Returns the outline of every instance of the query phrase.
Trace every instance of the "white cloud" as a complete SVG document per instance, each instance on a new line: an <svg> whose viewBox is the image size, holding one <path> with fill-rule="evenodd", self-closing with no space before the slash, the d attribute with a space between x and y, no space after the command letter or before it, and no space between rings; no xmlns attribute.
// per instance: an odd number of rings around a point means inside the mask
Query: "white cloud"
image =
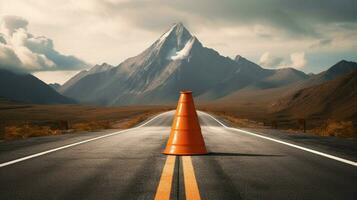
<svg viewBox="0 0 357 200"><path fill-rule="evenodd" d="M303 52L296 52L291 54L290 53L291 65L292 67L301 69L305 67L307 63L307 61L305 57L305 53Z"/></svg>
<svg viewBox="0 0 357 200"><path fill-rule="evenodd" d="M6 16L1 19L0 28L0 68L4 68L15 71L29 72L40 71L67 70L77 70L87 66L87 64L76 57L63 55L55 50L53 44L52 40L44 36L35 36L29 33L27 29L28 22L23 18L15 16Z"/></svg>
<svg viewBox="0 0 357 200"><path fill-rule="evenodd" d="M270 68L280 68L291 67L299 69L303 69L306 65L307 64L307 60L305 56L305 52L295 52L290 54L288 58L287 57L279 56L272 55L270 52L266 52L261 55L261 56L259 60L259 64L265 67Z"/></svg>
<svg viewBox="0 0 357 200"><path fill-rule="evenodd" d="M0 25L0 30L1 32L6 34L7 35L11 35L18 29L22 28L26 29L27 25L28 25L28 21L20 17L16 16L4 16L2 20L1 27Z"/></svg>
<svg viewBox="0 0 357 200"><path fill-rule="evenodd" d="M263 53L259 60L259 64L265 67L270 67L274 68L280 66L282 64L283 60L283 58L274 56L269 53L270 52L267 52Z"/></svg>

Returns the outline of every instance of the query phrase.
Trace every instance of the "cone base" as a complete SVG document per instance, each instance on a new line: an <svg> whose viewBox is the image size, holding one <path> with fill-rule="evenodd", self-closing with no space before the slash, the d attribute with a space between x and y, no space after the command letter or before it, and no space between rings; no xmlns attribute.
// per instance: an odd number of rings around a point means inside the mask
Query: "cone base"
<svg viewBox="0 0 357 200"><path fill-rule="evenodd" d="M170 146L166 148L162 153L166 155L203 155L208 154L207 150L204 148L198 148L186 147L178 146L180 147L174 146Z"/></svg>
<svg viewBox="0 0 357 200"><path fill-rule="evenodd" d="M208 153L209 152L201 153L170 153L162 152L162 154L169 155L180 155L184 156L195 155L207 155Z"/></svg>

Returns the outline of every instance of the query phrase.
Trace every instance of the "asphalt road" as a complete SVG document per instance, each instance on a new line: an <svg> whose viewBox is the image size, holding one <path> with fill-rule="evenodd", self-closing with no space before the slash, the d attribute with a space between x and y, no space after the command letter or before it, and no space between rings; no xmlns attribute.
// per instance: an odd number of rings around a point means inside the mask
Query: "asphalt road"
<svg viewBox="0 0 357 200"><path fill-rule="evenodd" d="M90 133L34 138L19 141L7 142L0 142L0 199L47 199L154 199L167 156L161 154L167 140L174 112L168 112L160 115L138 128L120 132L116 130L94 133ZM357 167L346 163L264 138L259 137L234 129L224 127L209 115L199 112L199 118L209 155L191 157L195 176L201 199L314 199L357 199ZM343 142L339 141L322 142L324 138L304 136L301 140L278 133L270 134L260 130L258 134L320 152L349 160L353 163L357 161L356 141ZM185 188L183 178L182 157L176 157L173 179L171 189L171 199L185 199ZM76 144L41 155L35 154L57 148L72 144ZM23 161L17 159L34 154L37 156ZM81 140L86 142L77 145ZM104 134L111 134L101 138ZM14 163L7 163L14 160Z"/></svg>

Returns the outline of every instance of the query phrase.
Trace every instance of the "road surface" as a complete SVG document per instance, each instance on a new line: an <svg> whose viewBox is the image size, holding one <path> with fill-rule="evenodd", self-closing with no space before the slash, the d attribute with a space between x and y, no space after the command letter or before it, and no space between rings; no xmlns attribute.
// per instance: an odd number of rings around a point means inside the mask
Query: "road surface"
<svg viewBox="0 0 357 200"><path fill-rule="evenodd" d="M357 159L356 142L350 142L351 148L326 145L321 145L322 138L315 138L308 143L305 138L290 138L277 134L270 134L242 131L226 127L206 113L199 112L199 119L209 155L184 157L162 155L160 152L164 149L168 137L173 116L173 112L167 112L156 117L136 128L124 131L113 130L101 132L33 138L19 141L7 142L0 142L0 199L47 199L154 199L160 192L158 185L168 188L170 199L186 199L186 195L199 195L201 199L322 199L357 199L357 166L355 166ZM172 166L171 177L167 176L170 172Z"/></svg>

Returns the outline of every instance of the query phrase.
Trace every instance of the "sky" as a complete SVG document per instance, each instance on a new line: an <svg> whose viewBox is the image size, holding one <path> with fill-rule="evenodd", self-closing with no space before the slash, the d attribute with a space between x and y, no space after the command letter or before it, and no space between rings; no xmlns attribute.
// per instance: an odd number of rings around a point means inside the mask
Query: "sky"
<svg viewBox="0 0 357 200"><path fill-rule="evenodd" d="M118 65L127 58L137 55L148 47L175 23L180 22L207 47L214 49L224 56L234 57L240 55L266 68L294 67L307 73L319 73L341 60L357 61L357 0L312 0L308 1L294 0L186 0L36 0L0 0L0 67L33 74L47 83L57 82L61 84L79 71L104 62L114 65Z"/></svg>

